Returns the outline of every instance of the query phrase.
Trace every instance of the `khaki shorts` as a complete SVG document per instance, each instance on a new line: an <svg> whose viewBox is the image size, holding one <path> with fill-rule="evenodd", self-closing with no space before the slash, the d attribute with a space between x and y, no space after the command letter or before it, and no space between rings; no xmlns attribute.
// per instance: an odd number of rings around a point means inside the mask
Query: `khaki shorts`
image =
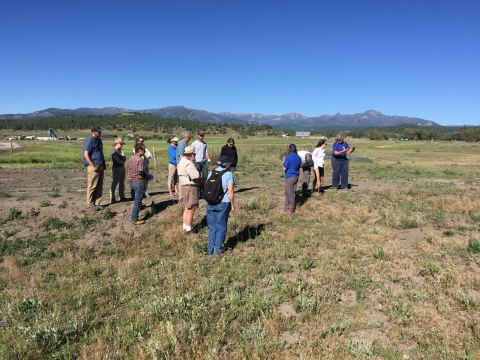
<svg viewBox="0 0 480 360"><path fill-rule="evenodd" d="M183 202L186 208L190 210L190 209L198 207L199 201L199 188L195 186L182 186L182 192Z"/></svg>

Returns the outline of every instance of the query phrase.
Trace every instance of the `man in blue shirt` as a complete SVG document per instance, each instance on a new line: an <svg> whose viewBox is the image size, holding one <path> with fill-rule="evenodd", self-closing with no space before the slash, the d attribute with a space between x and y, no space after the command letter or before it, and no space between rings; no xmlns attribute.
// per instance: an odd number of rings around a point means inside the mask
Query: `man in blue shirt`
<svg viewBox="0 0 480 360"><path fill-rule="evenodd" d="M285 173L285 200L284 207L287 215L294 214L295 210L295 191L298 181L300 167L302 162L301 157L297 153L297 149L295 144L290 144L288 148L287 154L283 162L283 169Z"/></svg>
<svg viewBox="0 0 480 360"><path fill-rule="evenodd" d="M87 207L95 211L103 210L105 208L100 205L103 187L104 171L107 167L103 153L103 144L100 138L102 130L98 125L91 128L92 136L85 140L82 151L83 153L83 162L85 167L87 167L87 199L86 197Z"/></svg>
<svg viewBox="0 0 480 360"><path fill-rule="evenodd" d="M351 154L355 150L355 146L350 147L344 140L343 134L339 134L336 136L336 140L332 147L332 167L333 171L332 180L332 189L337 190L339 187L340 179L341 177L341 190L348 190L348 179L349 163L347 158L347 154Z"/></svg>

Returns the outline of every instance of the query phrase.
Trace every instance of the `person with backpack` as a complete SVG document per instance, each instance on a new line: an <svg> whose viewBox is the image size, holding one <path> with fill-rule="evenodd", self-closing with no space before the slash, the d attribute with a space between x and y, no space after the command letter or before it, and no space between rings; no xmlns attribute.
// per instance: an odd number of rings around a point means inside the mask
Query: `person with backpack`
<svg viewBox="0 0 480 360"><path fill-rule="evenodd" d="M234 160L225 155L221 155L218 161L219 166L208 174L204 187L204 198L207 202L206 213L207 223L209 228L208 245L208 255L219 255L224 252L222 246L225 240L227 231L227 225L229 214L235 210L234 199L234 182L233 173L229 170Z"/></svg>

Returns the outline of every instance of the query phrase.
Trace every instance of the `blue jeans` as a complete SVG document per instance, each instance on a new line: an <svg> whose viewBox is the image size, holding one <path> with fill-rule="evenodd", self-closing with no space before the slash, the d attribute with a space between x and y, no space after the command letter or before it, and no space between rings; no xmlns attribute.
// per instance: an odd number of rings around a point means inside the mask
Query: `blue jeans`
<svg viewBox="0 0 480 360"><path fill-rule="evenodd" d="M130 181L131 193L132 197L134 200L133 208L131 216L132 223L138 220L138 215L142 204L142 200L146 189L145 183L131 183Z"/></svg>
<svg viewBox="0 0 480 360"><path fill-rule="evenodd" d="M338 159L332 158L332 167L333 171L332 178L332 188L337 189L339 185L340 181L341 176L341 189L348 189L348 181L349 163L348 159Z"/></svg>
<svg viewBox="0 0 480 360"><path fill-rule="evenodd" d="M208 247L208 255L217 255L223 253L222 245L225 239L227 230L227 224L229 215L231 208L230 202L222 202L218 204L207 204L207 209L206 213L208 228L209 226Z"/></svg>

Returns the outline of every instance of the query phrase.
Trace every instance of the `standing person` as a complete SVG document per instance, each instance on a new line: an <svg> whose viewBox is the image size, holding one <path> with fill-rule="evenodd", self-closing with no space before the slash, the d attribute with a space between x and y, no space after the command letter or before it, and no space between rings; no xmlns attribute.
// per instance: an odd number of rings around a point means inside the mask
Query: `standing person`
<svg viewBox="0 0 480 360"><path fill-rule="evenodd" d="M195 160L195 166L201 175L203 181L205 182L208 174L208 168L207 164L210 163L210 156L208 152L208 147L204 139L205 134L204 131L198 131L197 136L197 140L190 145L195 149L196 153ZM200 198L204 197L203 196L203 190L204 189L200 188Z"/></svg>
<svg viewBox="0 0 480 360"><path fill-rule="evenodd" d="M180 162L181 159L184 155L184 151L187 146L188 146L188 142L190 141L191 136L190 132L186 131L183 131L180 135L180 139L182 140L178 142L178 144L176 153L176 157L177 167Z"/></svg>
<svg viewBox="0 0 480 360"><path fill-rule="evenodd" d="M238 162L238 157L237 150L235 146L235 142L233 138L229 138L227 141L226 145L225 145L221 148L220 157L223 155L228 156L231 160L232 158L233 162L230 166L230 171L233 172Z"/></svg>
<svg viewBox="0 0 480 360"><path fill-rule="evenodd" d="M344 140L344 136L342 134L338 134L332 147L332 167L333 171L332 180L332 188L335 190L339 188L340 179L341 177L341 183L340 188L343 190L348 190L348 182L349 162L347 158L347 154L351 154L355 150L355 146L350 147Z"/></svg>
<svg viewBox="0 0 480 360"><path fill-rule="evenodd" d="M313 161L312 157L312 153L308 152L309 151L301 150L303 151L298 151L298 155L299 155L302 161L301 166L303 175L302 184L302 197L306 197L308 193L308 187L310 179L310 176L311 170L314 164Z"/></svg>
<svg viewBox="0 0 480 360"><path fill-rule="evenodd" d="M178 185L178 175L177 170L176 153L178 145L179 138L175 136L176 137L171 137L167 139L167 142L171 144L168 148L169 157L168 172L168 180L167 184L169 191L169 197L179 196ZM172 192L172 188L174 189L175 193Z"/></svg>
<svg viewBox="0 0 480 360"><path fill-rule="evenodd" d="M178 171L178 166L180 162L184 155L184 151L187 146L188 146L188 142L190 141L191 135L189 131L183 131L180 135L180 139L181 139L178 143L176 154L177 169ZM180 202L183 198L182 191L182 187L180 184L179 191L179 198Z"/></svg>
<svg viewBox="0 0 480 360"><path fill-rule="evenodd" d="M207 223L209 228L208 253L210 255L220 255L223 251L222 246L226 236L229 213L235 211L234 200L234 184L233 173L229 169L234 160L223 154L218 160L219 166L214 170L219 172L227 170L221 177L224 196L220 203L214 204L207 203L206 212ZM208 180L212 175L211 171L208 176Z"/></svg>
<svg viewBox="0 0 480 360"><path fill-rule="evenodd" d="M102 197L104 175L104 171L107 167L103 153L103 144L101 138L100 140L102 129L98 126L91 127L91 136L85 140L82 151L83 153L83 162L85 167L87 167L87 193L86 198L87 208L91 209L95 211L103 210L105 208L100 204Z"/></svg>
<svg viewBox="0 0 480 360"><path fill-rule="evenodd" d="M314 169L315 175L313 185L313 191L323 192L322 184L324 175L324 170L325 168L324 163L325 153L325 149L327 145L327 142L324 138L317 143L315 150L312 153L314 164Z"/></svg>
<svg viewBox="0 0 480 360"><path fill-rule="evenodd" d="M192 223L196 207L198 207L199 199L199 187L203 186L204 183L200 174L194 164L196 153L192 146L187 146L184 151L182 158L177 167L181 191L181 195L185 206L183 216L183 230L188 233L192 233Z"/></svg>
<svg viewBox="0 0 480 360"><path fill-rule="evenodd" d="M297 153L296 144L290 144L288 148L287 154L283 162L283 169L285 173L285 202L284 206L287 215L294 214L295 210L295 191L298 180L299 174L299 170L302 162L300 157Z"/></svg>
<svg viewBox="0 0 480 360"><path fill-rule="evenodd" d="M143 156L142 157L144 161L145 165L145 170L148 174L149 172L149 162L152 157L152 155L150 151L145 147L145 151ZM137 138L136 143L144 144L145 146L145 141L144 137L141 136ZM144 197L145 199L147 194L148 196L147 190L148 186L148 182L147 181L144 194ZM136 152L134 147L133 151L134 155Z"/></svg>
<svg viewBox="0 0 480 360"><path fill-rule="evenodd" d="M148 175L145 169L144 154L145 156L145 146L141 143L135 143L135 154L127 161L126 176L130 184L132 197L134 201L131 217L131 220L134 225L140 225L145 223L145 220L139 220L139 214L142 204L142 200L145 192L147 180L151 179L151 175Z"/></svg>
<svg viewBox="0 0 480 360"><path fill-rule="evenodd" d="M125 165L126 157L122 149L124 144L122 138L116 138L113 144L113 147L110 154L112 159L112 182L110 192L110 203L116 203L115 194L117 184L119 189L119 197L120 201L125 201L124 185L125 181Z"/></svg>

